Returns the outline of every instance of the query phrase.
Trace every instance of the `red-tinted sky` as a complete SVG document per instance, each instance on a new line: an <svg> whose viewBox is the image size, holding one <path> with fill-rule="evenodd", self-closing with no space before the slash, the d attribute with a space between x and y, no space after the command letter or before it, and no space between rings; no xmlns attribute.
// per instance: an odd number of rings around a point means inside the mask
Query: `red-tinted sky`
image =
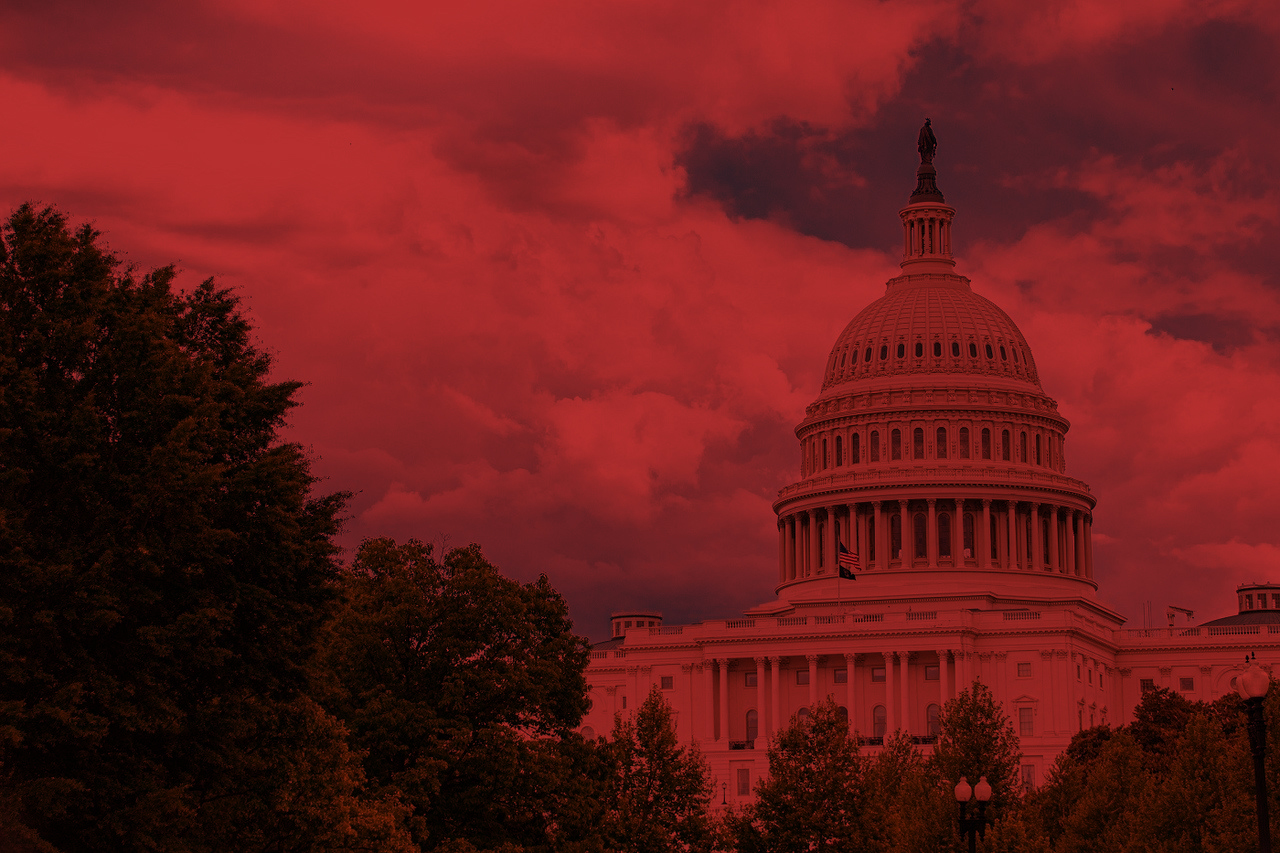
<svg viewBox="0 0 1280 853"><path fill-rule="evenodd" d="M725 617L771 597L777 550L772 498L799 473L794 433L837 334L897 270L900 208L913 186L915 132L926 114L935 122L940 186L956 209L958 269L1013 316L1033 347L1045 387L1071 421L1067 466L1098 495L1095 529L1099 596L1140 625L1143 601L1192 607L1205 619L1233 612L1237 582L1280 578L1280 167L1280 19L1270 2L1113 2L554 2L387 3L133 0L121 2L8 3L0 13L0 203L48 202L104 231L109 244L143 269L176 260L189 287L210 274L241 292L282 378L307 380L289 435L311 448L325 488L356 490L345 545L373 535L480 544L508 574L527 580L544 571L568 599L581 632L602 639L611 608L659 607L670 621Z"/></svg>

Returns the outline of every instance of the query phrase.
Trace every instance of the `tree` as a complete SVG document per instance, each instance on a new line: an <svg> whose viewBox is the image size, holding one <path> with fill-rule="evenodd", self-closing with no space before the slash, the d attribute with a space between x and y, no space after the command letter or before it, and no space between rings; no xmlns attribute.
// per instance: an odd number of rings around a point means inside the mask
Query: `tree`
<svg viewBox="0 0 1280 853"><path fill-rule="evenodd" d="M757 785L757 800L732 821L731 831L742 853L783 853L800 850L820 853L863 850L870 840L866 818L869 794L865 784L866 765L849 730L848 722L830 697L812 709L809 719L793 718L792 723L775 736L768 750L769 776Z"/></svg>
<svg viewBox="0 0 1280 853"><path fill-rule="evenodd" d="M976 784L980 777L985 776L993 791L988 813L996 818L1020 798L1019 768L1021 756L1019 740L1007 716L995 700L990 688L980 682L974 682L971 688L962 691L944 706L940 720L940 732L931 761L936 776L951 789L963 775L972 784Z"/></svg>
<svg viewBox="0 0 1280 853"><path fill-rule="evenodd" d="M287 789L308 791L313 848L354 843L366 830L391 850L397 843L383 821L395 808L362 812L359 767L348 760L339 727L318 717L304 696L305 668L334 574L335 533L345 496L311 496L314 480L302 450L277 438L298 383L268 381L271 360L251 344L251 329L232 294L207 281L186 295L174 292L172 266L138 277L102 247L88 225L71 232L62 213L23 206L0 228L0 672L0 758L7 798L18 801L25 824L62 850L161 849L180 851L247 849L258 843L219 819L229 813L253 822L261 839L285 838L300 829ZM305 754L313 760L280 781L290 762Z"/></svg>
<svg viewBox="0 0 1280 853"><path fill-rule="evenodd" d="M576 800L562 793L585 783L573 775L592 765L589 749L569 735L588 707L584 670L590 653L585 640L573 634L565 603L544 577L526 585L504 578L475 545L450 551L437 563L430 546L414 540L399 545L389 538L363 542L352 564L340 577L340 602L324 631L324 641L314 667L317 695L350 728L353 745L364 752L367 777L414 808L409 823L416 843L429 850L464 842L480 849L568 842L566 826L585 823L564 818Z"/></svg>
<svg viewBox="0 0 1280 853"><path fill-rule="evenodd" d="M679 747L670 708L655 687L637 710L633 720L618 715L609 744L610 772L604 821L607 850L629 853L667 853L671 851L711 851L714 838L708 809L713 789L707 764L695 746Z"/></svg>
<svg viewBox="0 0 1280 853"><path fill-rule="evenodd" d="M948 848L954 842L951 820L955 807L951 786L940 782L933 769L915 746L910 736L901 731L885 738L883 749L869 763L863 784L870 793L868 826L875 827L882 841L880 849L897 853L934 853Z"/></svg>

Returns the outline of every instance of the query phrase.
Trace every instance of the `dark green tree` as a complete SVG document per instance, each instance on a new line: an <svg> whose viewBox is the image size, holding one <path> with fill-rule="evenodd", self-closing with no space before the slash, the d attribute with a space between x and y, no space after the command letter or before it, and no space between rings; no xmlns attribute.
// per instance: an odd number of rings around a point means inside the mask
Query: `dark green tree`
<svg viewBox="0 0 1280 853"><path fill-rule="evenodd" d="M966 777L971 784L975 784L984 775L993 791L988 814L998 819L1002 813L1020 800L1021 792L1019 769L1021 754L1019 741L1008 718L986 685L975 681L971 687L962 691L944 706L940 721L940 732L931 761L936 777L951 791L961 777Z"/></svg>
<svg viewBox="0 0 1280 853"><path fill-rule="evenodd" d="M451 550L438 562L427 544L380 539L363 542L350 568L341 574L341 602L324 630L324 641L314 667L317 695L350 728L353 745L364 752L367 777L414 809L409 821L415 842L427 851L466 844L477 848L570 846L575 832L588 830L592 795L582 787L603 776L591 747L571 732L588 708L584 670L590 654L585 640L573 634L566 605L544 577L527 585L507 579L485 560L478 546Z"/></svg>
<svg viewBox="0 0 1280 853"><path fill-rule="evenodd" d="M868 829L868 801L877 794L866 786L867 764L859 752L856 739L849 732L849 723L831 698L814 707L807 719L796 718L771 741L768 753L770 775L758 784L756 801L730 820L730 831L742 853L786 853L799 850L817 853L842 853L870 848L876 834Z"/></svg>
<svg viewBox="0 0 1280 853"><path fill-rule="evenodd" d="M955 805L950 787L940 784L935 772L908 735L898 732L886 738L882 750L868 763L864 784L871 794L868 800L868 826L873 827L881 842L878 849L900 853L932 853L950 848L954 842L951 820Z"/></svg>
<svg viewBox="0 0 1280 853"><path fill-rule="evenodd" d="M23 206L0 229L0 709L0 757L6 801L17 804L27 826L62 850L163 850L322 849L358 842L363 832L386 831L388 811L367 812L358 797L361 775L345 750L342 730L305 699L305 667L330 591L342 495L312 496L313 478L301 449L277 437L299 383L270 381L270 358L255 347L235 296L207 281L186 295L174 292L171 266L138 277L104 249L88 225L72 232L60 212ZM376 842L395 850L394 830Z"/></svg>
<svg viewBox="0 0 1280 853"><path fill-rule="evenodd" d="M631 719L618 716L608 746L610 760L604 823L605 849L622 853L667 853L671 851L710 851L716 838L708 810L713 788L706 762L695 746L680 747L670 709L659 690L653 689Z"/></svg>

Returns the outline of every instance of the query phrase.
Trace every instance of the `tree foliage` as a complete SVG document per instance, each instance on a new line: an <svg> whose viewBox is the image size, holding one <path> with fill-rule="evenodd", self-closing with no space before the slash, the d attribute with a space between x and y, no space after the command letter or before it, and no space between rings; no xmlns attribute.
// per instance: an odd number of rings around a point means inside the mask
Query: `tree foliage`
<svg viewBox="0 0 1280 853"><path fill-rule="evenodd" d="M341 729L317 716L304 695L304 670L329 592L342 494L312 497L309 464L298 446L277 439L298 383L269 381L270 358L256 348L235 296L207 281L186 295L174 292L172 266L139 277L104 249L88 225L72 232L59 212L23 206L0 229L0 680L0 755L8 790L30 827L60 849L250 850L292 835L297 802L286 791L307 791L307 806L328 829L315 826L313 849L355 841L366 822L351 800L361 786L358 767L346 762ZM221 821L228 815L255 822L256 839ZM277 777L304 754L316 760ZM313 770L326 780L303 778Z"/></svg>
<svg viewBox="0 0 1280 853"><path fill-rule="evenodd" d="M369 778L404 799L414 810L409 822L415 841L426 850L464 842L484 850L506 844L534 846L564 839L565 814L553 801L567 808L573 800L561 794L593 777L587 770L595 760L569 735L587 709L585 666L589 656L586 641L573 634L566 605L544 577L526 586L503 577L482 555L478 546L450 550L439 563L428 544L377 539L365 542L340 580L341 602L324 630L324 644L315 666L318 695L350 729L354 746L365 753L364 765Z"/></svg>
<svg viewBox="0 0 1280 853"><path fill-rule="evenodd" d="M984 775L992 788L990 815L997 818L1020 799L1019 769L1021 756L1020 743L1009 719L986 685L976 681L943 706L940 721L940 733L930 762L941 784L952 787L964 776L974 785Z"/></svg>

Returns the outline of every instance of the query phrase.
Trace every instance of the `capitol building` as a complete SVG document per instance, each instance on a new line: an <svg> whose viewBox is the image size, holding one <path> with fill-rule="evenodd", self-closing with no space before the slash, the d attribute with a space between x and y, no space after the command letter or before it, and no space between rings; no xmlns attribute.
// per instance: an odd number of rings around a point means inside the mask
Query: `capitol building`
<svg viewBox="0 0 1280 853"><path fill-rule="evenodd" d="M1189 611L1170 610L1165 627L1134 629L1098 595L1091 537L1095 500L1087 484L1068 475L1066 444L1069 425L1041 384L1032 350L1012 319L956 272L952 241L953 209L937 187L932 148L922 143L916 188L900 215L903 231L901 274L887 282L884 295L856 314L833 344L819 395L796 428L800 477L778 493L776 599L731 618L667 626L657 612L615 612L610 640L595 646L587 673L592 702L583 733L602 734L657 686L673 708L680 741L698 743L727 802L749 800L758 779L769 771L765 752L770 735L830 695L868 750L876 750L886 734L901 730L929 750L943 703L976 680L990 687L1021 739L1023 784L1036 787L1076 732L1095 725L1127 723L1144 690L1161 687L1207 702L1232 691L1247 652L1267 666L1280 657L1280 584L1240 587L1238 614L1198 625Z"/></svg>

